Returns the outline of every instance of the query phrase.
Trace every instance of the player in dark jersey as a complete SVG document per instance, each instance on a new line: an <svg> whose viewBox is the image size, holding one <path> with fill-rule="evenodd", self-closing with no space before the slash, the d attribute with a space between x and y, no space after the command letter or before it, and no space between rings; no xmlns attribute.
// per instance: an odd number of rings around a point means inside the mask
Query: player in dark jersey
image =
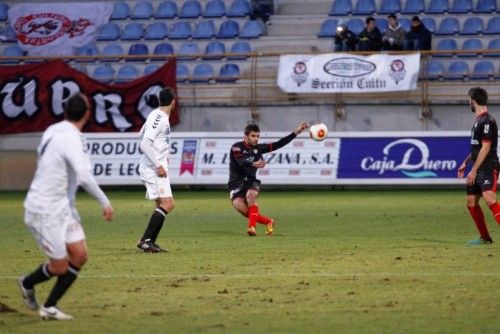
<svg viewBox="0 0 500 334"><path fill-rule="evenodd" d="M475 114L476 119L471 132L471 152L458 169L458 178L464 178L465 170L469 162L472 162L472 167L466 178L467 188L467 207L480 234L480 238L468 242L472 245L488 244L492 244L492 239L489 234L482 209L479 205L479 201L481 196L489 207L497 223L500 224L500 205L496 200L497 183L500 167L499 159L497 153L498 129L496 121L487 111L487 104L488 96L486 91L479 87L469 89L468 93L471 110Z"/></svg>
<svg viewBox="0 0 500 334"><path fill-rule="evenodd" d="M270 236L273 232L274 220L260 214L256 201L259 194L261 181L256 178L257 169L266 167L266 162L263 160L262 155L269 152L274 151L290 143L296 136L309 127L307 123L303 122L290 134L273 143L259 144L260 130L258 126L254 124L247 125L244 132L244 140L233 144L230 151L230 162L229 166L230 172L228 187L233 207L244 216L248 218L248 227L247 232L249 236L256 236L256 223L266 224L266 234Z"/></svg>

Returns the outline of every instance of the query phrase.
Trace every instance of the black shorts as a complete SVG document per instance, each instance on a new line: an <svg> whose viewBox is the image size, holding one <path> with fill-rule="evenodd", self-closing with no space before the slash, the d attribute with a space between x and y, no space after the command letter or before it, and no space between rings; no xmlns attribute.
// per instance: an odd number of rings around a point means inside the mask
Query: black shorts
<svg viewBox="0 0 500 334"><path fill-rule="evenodd" d="M492 191L496 193L497 187L497 182L499 174L499 171L494 169L490 169L486 170L478 170L476 177L475 182L472 186L467 185L467 194L481 195L485 191Z"/></svg>
<svg viewBox="0 0 500 334"><path fill-rule="evenodd" d="M260 193L260 186L261 182L257 180L253 180L255 181L245 181L240 184L237 185L229 188L231 201L238 197L245 198L246 196L247 191L251 189L255 190Z"/></svg>

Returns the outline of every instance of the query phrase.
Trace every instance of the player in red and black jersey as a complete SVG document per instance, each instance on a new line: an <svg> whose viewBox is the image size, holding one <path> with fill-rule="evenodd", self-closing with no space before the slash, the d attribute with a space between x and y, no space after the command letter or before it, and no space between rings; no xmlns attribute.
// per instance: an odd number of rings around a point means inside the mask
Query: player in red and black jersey
<svg viewBox="0 0 500 334"><path fill-rule="evenodd" d="M256 201L259 194L261 181L256 178L257 169L266 167L266 163L263 159L262 155L283 147L292 141L296 136L309 127L307 123L303 122L290 134L273 143L259 144L260 130L258 126L254 124L247 125L244 132L244 140L233 144L230 151L230 161L229 168L230 174L228 184L228 188L230 192L230 198L234 208L244 216L248 218L248 227L247 232L249 236L256 236L256 223L266 224L266 234L270 236L273 232L274 220L260 214Z"/></svg>
<svg viewBox="0 0 500 334"><path fill-rule="evenodd" d="M492 212L498 224L500 224L500 205L496 200L497 183L500 167L499 159L497 153L498 129L496 121L487 111L487 104L488 96L486 91L479 87L469 89L469 99L471 110L475 114L476 118L474 125L471 132L471 152L458 169L458 177L463 178L468 163L473 162L472 167L466 178L467 188L467 206L470 213L480 234L480 238L469 242L474 245L485 244L491 244L492 240L487 229L483 212L479 204L480 197L482 196Z"/></svg>

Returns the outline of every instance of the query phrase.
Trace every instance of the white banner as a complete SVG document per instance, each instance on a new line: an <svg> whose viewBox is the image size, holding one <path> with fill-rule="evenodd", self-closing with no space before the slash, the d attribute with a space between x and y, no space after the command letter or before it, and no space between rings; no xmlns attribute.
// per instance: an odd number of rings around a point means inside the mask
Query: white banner
<svg viewBox="0 0 500 334"><path fill-rule="evenodd" d="M194 133L173 133L172 137L169 164L169 173L172 184L204 184L223 185L227 184L229 173L229 154L230 148L234 143L242 140L242 133ZM263 169L259 170L258 177L265 184L331 184L337 173L340 144L340 138L329 138L321 142L315 142L303 134L281 149L264 155L268 165ZM138 135L133 133L113 133L99 134L85 134L88 144L88 151L92 160L94 174L99 183L104 185L135 184L141 184L138 174L138 166L141 155ZM262 143L275 141L289 133L262 133Z"/></svg>
<svg viewBox="0 0 500 334"><path fill-rule="evenodd" d="M311 55L284 55L280 57L277 84L285 93L358 93L381 92L412 90L416 89L420 66L420 54L394 55L381 54L366 56L338 53L333 54Z"/></svg>
<svg viewBox="0 0 500 334"><path fill-rule="evenodd" d="M19 46L31 56L66 56L74 54L74 48L83 46L95 41L102 26L108 22L113 9L113 2L83 2L59 3L53 2L22 4L13 6L8 12L9 20L15 31Z"/></svg>

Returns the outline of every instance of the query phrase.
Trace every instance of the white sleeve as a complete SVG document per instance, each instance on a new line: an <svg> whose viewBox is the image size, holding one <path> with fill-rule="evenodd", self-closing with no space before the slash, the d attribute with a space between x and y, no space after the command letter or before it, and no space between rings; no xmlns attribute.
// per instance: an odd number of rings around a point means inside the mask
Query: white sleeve
<svg viewBox="0 0 500 334"><path fill-rule="evenodd" d="M65 158L75 173L77 181L90 195L97 199L103 208L110 205L110 201L98 185L91 172L91 165L89 156L83 150L82 142L80 138L71 137L73 138L68 138L65 147Z"/></svg>
<svg viewBox="0 0 500 334"><path fill-rule="evenodd" d="M144 154L157 168L161 166L161 165L156 157L154 153L153 146L153 142L151 139L144 136L141 141L140 146L140 148Z"/></svg>
<svg viewBox="0 0 500 334"><path fill-rule="evenodd" d="M157 138L163 125L164 120L162 119L161 115L158 114L157 116L153 118L153 114L152 117L147 119L143 127L143 138L147 138L153 141Z"/></svg>

